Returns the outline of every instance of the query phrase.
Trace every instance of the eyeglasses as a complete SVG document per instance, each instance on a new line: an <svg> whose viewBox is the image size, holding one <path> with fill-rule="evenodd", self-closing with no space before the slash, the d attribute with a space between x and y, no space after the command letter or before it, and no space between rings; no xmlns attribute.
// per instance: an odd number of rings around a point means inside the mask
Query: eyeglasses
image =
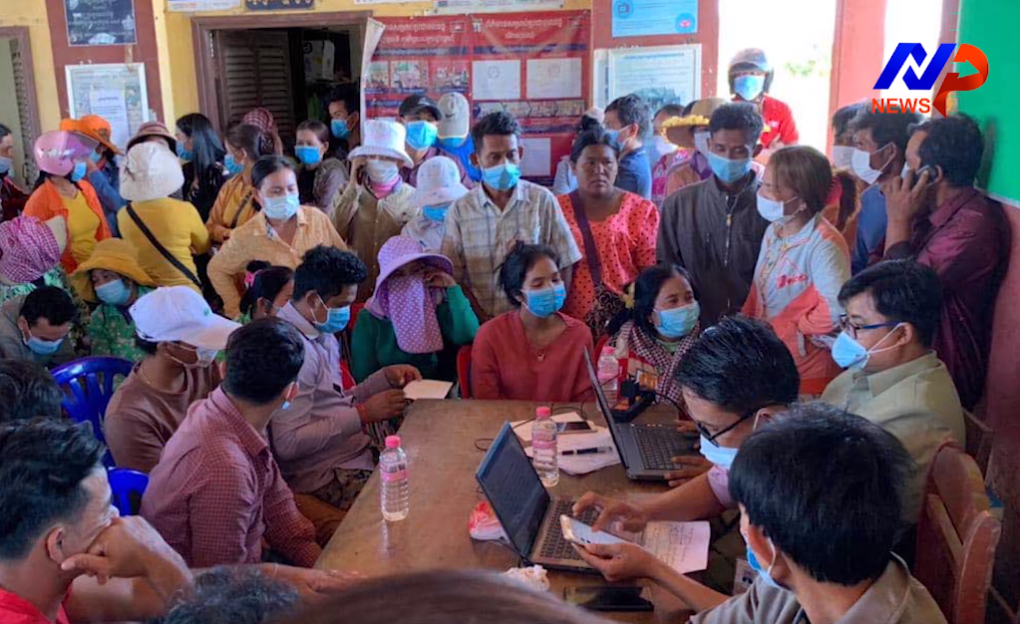
<svg viewBox="0 0 1020 624"><path fill-rule="evenodd" d="M840 326L841 330L846 331L852 338L857 339L859 331L865 331L883 328L894 327L902 322L900 321L891 321L883 323L862 326L851 323L848 316L845 314L840 315Z"/></svg>
<svg viewBox="0 0 1020 624"><path fill-rule="evenodd" d="M717 447L720 446L716 440L717 438L734 429L743 422L756 415L760 408L755 408L746 413L730 425L713 434L709 432L702 422L692 418L692 420L698 433L707 441Z"/></svg>

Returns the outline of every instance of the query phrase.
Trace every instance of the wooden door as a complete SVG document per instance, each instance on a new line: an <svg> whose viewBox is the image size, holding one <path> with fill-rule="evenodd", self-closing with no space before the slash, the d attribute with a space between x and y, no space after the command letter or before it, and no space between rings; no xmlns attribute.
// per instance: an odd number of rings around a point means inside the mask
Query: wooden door
<svg viewBox="0 0 1020 624"><path fill-rule="evenodd" d="M240 30L215 31L216 85L220 127L224 130L239 122L245 113L256 107L264 107L273 114L280 134L286 143L292 143L295 135L294 97L292 83L289 37L287 32L263 30L252 31Z"/></svg>

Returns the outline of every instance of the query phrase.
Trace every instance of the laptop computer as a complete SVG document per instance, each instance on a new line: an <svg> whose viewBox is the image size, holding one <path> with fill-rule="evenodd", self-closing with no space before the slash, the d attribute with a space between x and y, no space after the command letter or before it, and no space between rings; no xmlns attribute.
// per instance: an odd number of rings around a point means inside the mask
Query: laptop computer
<svg viewBox="0 0 1020 624"><path fill-rule="evenodd" d="M574 500L566 498L552 498L544 487L522 445L509 423L505 423L489 449L476 473L476 478L516 552L529 564L539 564L548 568L574 571L595 572L576 553L570 543L564 539L559 519L561 515L573 516L572 511ZM595 509L590 509L577 519L591 525L599 515Z"/></svg>
<svg viewBox="0 0 1020 624"><path fill-rule="evenodd" d="M635 480L664 480L667 473L676 469L671 458L681 455L697 454L695 447L698 437L681 434L674 425L648 424L624 422L619 421L610 405L600 384L589 353L585 350L585 362L600 410L604 417L618 450L628 478Z"/></svg>

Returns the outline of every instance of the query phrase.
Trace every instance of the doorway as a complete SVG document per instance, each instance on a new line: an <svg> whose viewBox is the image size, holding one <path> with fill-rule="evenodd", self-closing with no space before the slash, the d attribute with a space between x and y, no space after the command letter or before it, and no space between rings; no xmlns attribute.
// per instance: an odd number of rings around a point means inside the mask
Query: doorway
<svg viewBox="0 0 1020 624"><path fill-rule="evenodd" d="M38 174L32 155L34 142L41 132L28 27L0 27L0 112L0 122L10 129L14 138L14 166L11 175L16 184L25 190L33 184Z"/></svg>

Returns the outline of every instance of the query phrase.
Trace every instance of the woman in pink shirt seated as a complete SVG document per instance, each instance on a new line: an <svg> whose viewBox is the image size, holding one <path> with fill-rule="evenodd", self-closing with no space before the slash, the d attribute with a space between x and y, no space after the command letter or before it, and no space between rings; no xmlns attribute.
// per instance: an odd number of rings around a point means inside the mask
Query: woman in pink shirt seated
<svg viewBox="0 0 1020 624"><path fill-rule="evenodd" d="M476 337L472 351L471 384L473 398L485 400L513 400L574 402L591 399L591 386L583 361L583 350L593 351L592 335L584 323L559 312L566 298L566 289L560 273L558 256L547 246L519 244L505 259L500 274L500 284L510 301L517 309L505 313L482 325Z"/></svg>

